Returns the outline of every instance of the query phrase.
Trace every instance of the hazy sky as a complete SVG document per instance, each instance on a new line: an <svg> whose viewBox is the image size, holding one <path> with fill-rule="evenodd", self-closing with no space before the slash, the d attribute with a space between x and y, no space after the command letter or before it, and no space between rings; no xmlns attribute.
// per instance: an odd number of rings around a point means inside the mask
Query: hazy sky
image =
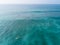
<svg viewBox="0 0 60 45"><path fill-rule="evenodd" d="M0 0L0 4L60 4L60 0Z"/></svg>

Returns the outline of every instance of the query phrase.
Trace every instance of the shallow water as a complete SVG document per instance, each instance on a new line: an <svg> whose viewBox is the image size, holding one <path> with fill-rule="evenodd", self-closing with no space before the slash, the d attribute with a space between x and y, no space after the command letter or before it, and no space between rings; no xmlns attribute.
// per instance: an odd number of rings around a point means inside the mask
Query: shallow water
<svg viewBox="0 0 60 45"><path fill-rule="evenodd" d="M28 4L28 6L21 7L21 4L20 6L18 5L13 5L15 6L11 5L3 5L1 6L6 8L2 8L0 7L1 10L0 15L0 45L60 45L60 7L59 9L60 5L30 5L30 8Z"/></svg>

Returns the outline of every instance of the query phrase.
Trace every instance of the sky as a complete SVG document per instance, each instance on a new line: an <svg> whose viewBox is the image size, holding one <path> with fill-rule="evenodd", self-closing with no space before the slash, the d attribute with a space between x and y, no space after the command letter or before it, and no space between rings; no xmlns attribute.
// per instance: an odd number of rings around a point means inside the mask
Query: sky
<svg viewBox="0 0 60 45"><path fill-rule="evenodd" d="M60 0L0 0L0 4L60 4Z"/></svg>

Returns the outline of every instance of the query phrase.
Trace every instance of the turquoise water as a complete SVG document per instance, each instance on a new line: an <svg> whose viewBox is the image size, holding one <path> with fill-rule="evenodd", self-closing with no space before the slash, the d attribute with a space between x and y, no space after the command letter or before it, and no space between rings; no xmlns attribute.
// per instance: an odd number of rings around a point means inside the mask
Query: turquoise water
<svg viewBox="0 0 60 45"><path fill-rule="evenodd" d="M51 4L52 5L48 4L50 5L0 5L0 45L60 45L60 5L56 5L55 3L55 5Z"/></svg>

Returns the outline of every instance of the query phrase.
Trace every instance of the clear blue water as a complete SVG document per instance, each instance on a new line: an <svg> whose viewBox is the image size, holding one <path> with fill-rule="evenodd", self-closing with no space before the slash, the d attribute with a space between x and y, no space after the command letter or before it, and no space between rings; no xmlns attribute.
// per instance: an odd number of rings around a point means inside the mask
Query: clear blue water
<svg viewBox="0 0 60 45"><path fill-rule="evenodd" d="M36 5L0 5L0 45L60 45L60 5L58 4L48 4L40 5L34 4Z"/></svg>

